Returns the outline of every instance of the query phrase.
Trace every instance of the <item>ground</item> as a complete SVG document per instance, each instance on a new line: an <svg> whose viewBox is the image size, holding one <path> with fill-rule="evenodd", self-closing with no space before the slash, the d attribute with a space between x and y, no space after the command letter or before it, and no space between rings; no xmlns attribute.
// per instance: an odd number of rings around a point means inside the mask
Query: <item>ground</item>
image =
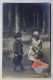
<svg viewBox="0 0 53 80"><path fill-rule="evenodd" d="M22 72L21 71L18 71L18 72L14 72L14 69L13 68L14 68L14 64L13 64L13 57L14 57L14 53L13 53L13 40L14 40L12 37L11 38L5 38L3 39L3 61L2 62L3 62L3 66L2 66L2 76L3 78L23 78L24 77L24 78L41 78L44 77L44 78L47 77L47 78L50 77L50 67L49 68L47 71L45 71L41 74L37 74L34 70L31 70L31 66L32 66L32 61L31 61L28 59L28 52L29 52L30 43L25 43L24 41L23 44L24 47L23 47L23 50L24 50L23 60L22 61L23 62L23 65L26 70L26 71ZM44 58L46 60L46 62L49 62L49 64L50 64L50 41L47 40L43 40L42 46L43 45L42 51L43 51L44 54ZM17 69L20 69L20 67L17 67ZM49 61L48 60L49 60ZM49 66L50 66L50 65Z"/></svg>

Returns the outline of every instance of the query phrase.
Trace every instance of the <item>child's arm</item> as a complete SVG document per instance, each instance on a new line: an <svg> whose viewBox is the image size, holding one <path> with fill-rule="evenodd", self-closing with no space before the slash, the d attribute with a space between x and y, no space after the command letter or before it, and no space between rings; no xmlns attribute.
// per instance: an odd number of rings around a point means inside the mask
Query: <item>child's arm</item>
<svg viewBox="0 0 53 80"><path fill-rule="evenodd" d="M37 53L42 49L42 41L40 41L39 45L37 47L33 47L33 51Z"/></svg>
<svg viewBox="0 0 53 80"><path fill-rule="evenodd" d="M23 48L21 47L23 47L20 41L20 44L18 41L16 45L17 49L19 55L20 53L22 56L23 52Z"/></svg>
<svg viewBox="0 0 53 80"><path fill-rule="evenodd" d="M42 42L40 42L40 45L39 43L38 47L39 52L42 48Z"/></svg>

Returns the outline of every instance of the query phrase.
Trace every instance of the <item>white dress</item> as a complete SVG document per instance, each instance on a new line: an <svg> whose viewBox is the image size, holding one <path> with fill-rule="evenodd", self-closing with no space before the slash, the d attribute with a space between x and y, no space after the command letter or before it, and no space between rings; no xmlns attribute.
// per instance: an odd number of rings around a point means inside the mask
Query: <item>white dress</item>
<svg viewBox="0 0 53 80"><path fill-rule="evenodd" d="M37 47L38 49L38 44L39 46L40 42L42 42L40 39L36 41L33 37L32 42L32 46L31 44L28 56L28 60L29 59L34 61L34 57L32 55L32 47ZM42 51L42 49L39 50Z"/></svg>

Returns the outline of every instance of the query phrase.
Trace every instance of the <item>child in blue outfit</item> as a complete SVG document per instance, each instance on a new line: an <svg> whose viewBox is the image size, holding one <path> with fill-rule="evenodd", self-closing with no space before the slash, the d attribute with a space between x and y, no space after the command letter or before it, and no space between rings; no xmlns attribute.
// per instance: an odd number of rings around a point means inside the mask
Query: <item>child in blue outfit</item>
<svg viewBox="0 0 53 80"><path fill-rule="evenodd" d="M24 70L22 63L22 58L23 52L23 48L22 39L21 41L22 34L20 33L16 33L14 36L15 41L14 42L13 46L14 54L13 62L15 66L14 67L14 71L16 71L16 68L19 64L21 66L21 70Z"/></svg>

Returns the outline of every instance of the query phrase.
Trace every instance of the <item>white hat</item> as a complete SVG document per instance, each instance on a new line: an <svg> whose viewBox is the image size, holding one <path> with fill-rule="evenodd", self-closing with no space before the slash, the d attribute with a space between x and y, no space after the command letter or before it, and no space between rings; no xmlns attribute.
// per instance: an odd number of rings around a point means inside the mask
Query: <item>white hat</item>
<svg viewBox="0 0 53 80"><path fill-rule="evenodd" d="M36 30L33 34L37 36L39 36L39 32L37 31Z"/></svg>

